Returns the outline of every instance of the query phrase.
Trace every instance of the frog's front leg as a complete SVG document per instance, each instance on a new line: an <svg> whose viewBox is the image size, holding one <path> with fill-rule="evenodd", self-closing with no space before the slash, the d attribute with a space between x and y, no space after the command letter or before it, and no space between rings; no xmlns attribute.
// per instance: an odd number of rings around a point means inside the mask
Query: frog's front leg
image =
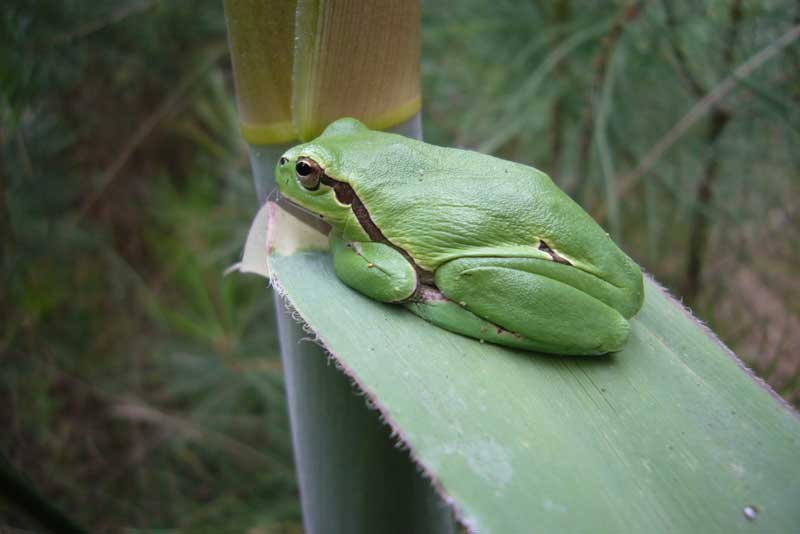
<svg viewBox="0 0 800 534"><path fill-rule="evenodd" d="M408 299L417 288L417 274L413 267L399 251L385 244L373 242L346 242L337 233L332 233L330 238L335 272L342 281L352 288L373 299L384 302L399 302Z"/></svg>
<svg viewBox="0 0 800 534"><path fill-rule="evenodd" d="M463 258L448 262L437 269L435 276L436 285L448 298L483 319L525 338L527 348L550 353L567 354L602 354L622 349L629 333L629 323L619 312L604 302L572 286L545 275L544 260L532 258ZM481 339L481 331L466 334Z"/></svg>

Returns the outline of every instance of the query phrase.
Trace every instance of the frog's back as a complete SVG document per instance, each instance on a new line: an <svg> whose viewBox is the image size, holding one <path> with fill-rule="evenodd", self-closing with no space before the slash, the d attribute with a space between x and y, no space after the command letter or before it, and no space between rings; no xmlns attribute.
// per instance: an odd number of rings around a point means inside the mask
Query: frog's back
<svg viewBox="0 0 800 534"><path fill-rule="evenodd" d="M359 186L358 193L388 239L406 250L421 262L433 268L454 257L467 254L488 255L489 250L536 247L534 232L538 214L530 199L547 194L552 185L548 178L533 169L473 152L429 146L411 147L397 145L387 148L383 161L394 161L383 174L376 171L384 165L376 165ZM425 154L417 153L415 149L421 149Z"/></svg>
<svg viewBox="0 0 800 534"><path fill-rule="evenodd" d="M542 257L541 240L566 259L580 258L572 262L583 269L608 279L607 274L620 271L620 285L627 283L622 277L639 268L614 245L597 248L596 243L609 240L602 228L543 173L533 168L471 151L438 147L396 135L369 131L357 138L349 138L345 149L338 151L337 158L342 167L349 169L350 184L367 209L372 219L390 242L408 252L421 267L433 271L442 264L455 258L471 256L520 257Z"/></svg>

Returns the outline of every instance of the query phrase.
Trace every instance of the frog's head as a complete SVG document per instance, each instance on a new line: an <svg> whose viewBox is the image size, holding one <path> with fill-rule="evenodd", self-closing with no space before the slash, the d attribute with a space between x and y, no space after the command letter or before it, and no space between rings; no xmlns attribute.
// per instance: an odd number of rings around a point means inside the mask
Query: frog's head
<svg viewBox="0 0 800 534"><path fill-rule="evenodd" d="M334 178L329 172L339 161L339 150L342 140L352 135L370 131L362 123L354 119L339 119L327 127L316 140L290 148L279 160L275 173L277 186L281 194L292 203L320 217L335 226L342 225L351 211L352 191L347 184L341 181L341 177Z"/></svg>

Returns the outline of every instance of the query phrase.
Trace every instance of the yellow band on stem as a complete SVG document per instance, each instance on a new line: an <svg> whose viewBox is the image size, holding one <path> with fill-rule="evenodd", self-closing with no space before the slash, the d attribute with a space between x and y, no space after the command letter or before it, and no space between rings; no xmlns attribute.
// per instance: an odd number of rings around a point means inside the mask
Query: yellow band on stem
<svg viewBox="0 0 800 534"><path fill-rule="evenodd" d="M240 121L240 131L247 142L254 145L266 145L287 143L297 139L291 120L267 124L250 124ZM421 97L417 96L381 114L364 120L368 127L377 130L383 130L391 128L408 120L421 109Z"/></svg>
<svg viewBox="0 0 800 534"><path fill-rule="evenodd" d="M422 102L419 95L414 98L403 103L379 115L369 118L364 121L370 129L381 130L385 130L398 125L406 121L420 111Z"/></svg>
<svg viewBox="0 0 800 534"><path fill-rule="evenodd" d="M240 121L240 130L242 135L247 142L254 145L261 145L280 144L287 143L296 139L296 135L293 126L292 122L287 120L279 122L266 124L250 124Z"/></svg>

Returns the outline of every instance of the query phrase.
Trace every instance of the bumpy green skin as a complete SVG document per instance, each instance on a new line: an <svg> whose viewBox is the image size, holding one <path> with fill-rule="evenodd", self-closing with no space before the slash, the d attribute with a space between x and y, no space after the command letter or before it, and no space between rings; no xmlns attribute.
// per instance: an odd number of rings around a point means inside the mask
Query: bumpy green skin
<svg viewBox="0 0 800 534"><path fill-rule="evenodd" d="M332 251L337 274L350 286L375 300L404 303L408 309L443 328L486 341L525 349L562 354L601 354L621 349L628 337L628 321L642 306L643 290L641 270L581 208L536 169L474 152L434 146L393 134L371 131L355 119L342 119L330 125L318 139L289 149L275 171L279 190L289 200L323 218L332 225ZM299 183L295 168L299 157L319 164L327 177L349 185L367 212L382 241L375 244L351 205L338 201L333 188L323 184L312 192Z"/></svg>

